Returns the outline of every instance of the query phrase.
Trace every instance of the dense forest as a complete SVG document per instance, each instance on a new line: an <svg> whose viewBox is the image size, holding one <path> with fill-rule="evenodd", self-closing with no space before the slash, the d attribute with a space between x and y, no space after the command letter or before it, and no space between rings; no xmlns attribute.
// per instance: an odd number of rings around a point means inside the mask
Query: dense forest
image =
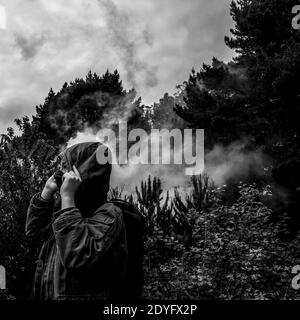
<svg viewBox="0 0 300 320"><path fill-rule="evenodd" d="M148 132L152 128L205 129L205 151L208 156L217 147L227 151L234 144L239 146L239 152L245 160L248 155L259 154L259 162L255 156L247 165L247 171L242 168L225 177L226 184L219 185L209 173L192 177L188 194L176 191L173 195L164 196L164 183L157 177L150 176L147 180L137 182L134 194L130 197L122 192L122 188L113 188L109 196L124 198L135 203L146 219L145 250L144 266L145 280L143 299L295 299L298 292L292 289L292 268L300 262L299 212L300 174L300 54L300 32L291 27L291 8L298 4L298 0L238 0L232 2L230 12L235 26L225 38L225 44L237 53L228 64L213 57L211 65L204 64L200 70L192 70L188 79L177 87L178 91L174 97L166 93L159 101L150 106L143 105L133 89L128 91L124 89L118 71L107 71L101 76L90 71L85 78L65 83L57 93L51 89L43 104L37 106L35 116L15 120L19 133L10 128L0 138L0 262L7 270L7 290L0 290L0 299L28 299L37 255L36 247L26 238L24 229L27 207L32 196L42 188L46 180L56 169L55 157L77 133L89 129L96 132L108 123L114 127L119 119L127 119L129 129L142 128Z"/></svg>

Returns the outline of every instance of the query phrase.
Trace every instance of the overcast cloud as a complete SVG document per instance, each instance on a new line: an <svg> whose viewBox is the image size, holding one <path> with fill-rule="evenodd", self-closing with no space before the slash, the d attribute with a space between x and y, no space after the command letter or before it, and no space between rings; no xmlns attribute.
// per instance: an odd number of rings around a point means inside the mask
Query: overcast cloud
<svg viewBox="0 0 300 320"><path fill-rule="evenodd" d="M174 93L176 85L181 83L187 79L192 67L199 69L203 63L210 63L213 56L226 61L230 60L234 53L224 45L224 36L229 34L229 30L232 25L229 9L230 0L93 0L0 0L6 11L6 30L0 30L0 133L4 132L8 126L12 126L14 118L25 115L32 115L35 111L35 105L42 104L51 87L57 92L65 82L73 81L76 77L84 77L90 69L102 75L108 67L112 71L118 68L126 90L134 86L145 103L150 105L161 98L165 92Z"/></svg>

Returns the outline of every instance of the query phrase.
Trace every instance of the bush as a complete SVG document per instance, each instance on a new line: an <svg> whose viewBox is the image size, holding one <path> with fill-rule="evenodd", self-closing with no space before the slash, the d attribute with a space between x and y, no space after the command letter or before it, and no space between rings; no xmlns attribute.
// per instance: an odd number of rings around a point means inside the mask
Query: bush
<svg viewBox="0 0 300 320"><path fill-rule="evenodd" d="M254 185L244 185L239 186L240 197L233 205L225 206L216 199L215 204L208 210L198 211L192 208L188 214L189 220L195 221L193 228L193 242L192 246L183 250L177 242L172 239L161 240L164 244L173 254L167 254L160 264L151 265L151 256L146 257L145 269L146 273L146 282L144 293L145 299L282 299L289 299L296 295L291 286L291 271L293 266L297 264L299 237L290 243L281 242L278 237L279 228L283 225L276 226L271 223L270 219L272 212L260 201L262 194L266 194L266 190L260 190ZM146 242L148 250L153 250L153 239Z"/></svg>

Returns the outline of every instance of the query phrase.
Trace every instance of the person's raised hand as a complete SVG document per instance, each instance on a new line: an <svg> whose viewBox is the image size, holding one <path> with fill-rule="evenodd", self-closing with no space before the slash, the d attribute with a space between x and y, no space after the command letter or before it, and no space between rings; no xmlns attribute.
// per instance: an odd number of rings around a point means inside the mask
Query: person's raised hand
<svg viewBox="0 0 300 320"><path fill-rule="evenodd" d="M81 182L82 181L79 173L76 167L74 166L73 165L73 170L65 173L63 176L63 182L60 191L61 197L64 198L74 199L74 195Z"/></svg>
<svg viewBox="0 0 300 320"><path fill-rule="evenodd" d="M54 176L53 174L47 181L42 191L41 196L44 200L50 200L52 199L54 194L58 189Z"/></svg>

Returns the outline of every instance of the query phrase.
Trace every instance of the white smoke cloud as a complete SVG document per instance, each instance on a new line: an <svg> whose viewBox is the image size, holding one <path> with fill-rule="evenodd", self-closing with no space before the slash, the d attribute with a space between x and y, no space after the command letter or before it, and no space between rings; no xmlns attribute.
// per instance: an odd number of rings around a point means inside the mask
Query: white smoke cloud
<svg viewBox="0 0 300 320"><path fill-rule="evenodd" d="M185 165L166 164L135 164L139 159L149 159L149 163L150 163L150 152L152 157L160 160L160 163L168 162L168 154L161 151L161 139L151 139L155 145L160 146L160 148L149 148L149 142L148 137L138 142L141 147L141 153L135 156L130 157L128 165L119 165L117 159L112 166L111 183L111 187L124 186L124 192L133 192L136 185L139 185L142 180L146 180L149 175L153 177L159 177L163 184L164 189L169 190L176 187L183 187L189 181L189 177L185 173ZM112 144L108 143L102 139L100 134L96 134L92 129L86 128L83 132L79 132L76 137L70 140L67 145L67 148L75 144L85 142L104 142L113 150ZM180 149L175 149L174 152L175 158L181 150Z"/></svg>
<svg viewBox="0 0 300 320"><path fill-rule="evenodd" d="M221 145L215 145L213 149L205 155L205 171L214 182L217 185L225 185L228 180L246 176L250 173L254 173L261 174L269 162L268 157L262 152L261 148L254 151L246 151L245 148L247 145L247 140L243 140L237 141L225 147Z"/></svg>
<svg viewBox="0 0 300 320"><path fill-rule="evenodd" d="M123 165L113 164L111 179L111 184L113 187L120 186L124 186L124 192L133 192L136 185L139 185L142 180L146 180L149 175L153 177L159 177L163 184L164 189L174 192L174 188L180 188L184 190L189 187L190 177L185 174L186 165L183 160L183 165L167 164L161 164L167 161L169 154L161 151L161 140L157 141L153 140L154 144L158 145L160 148L150 148L148 137L138 142L140 147L141 153L136 156L131 158L129 164ZM235 142L227 146L217 145L205 154L205 168L203 172L209 176L217 186L222 186L232 179L242 179L251 173L261 174L269 163L269 159L264 154L261 149L246 151L247 140L243 139ZM76 138L69 140L68 147L76 143L92 141L97 141L104 142L95 132L88 128L77 134ZM160 160L159 164L134 164L136 159L149 159L145 163L150 163L150 156ZM174 148L174 157L180 156L184 159L181 148Z"/></svg>

